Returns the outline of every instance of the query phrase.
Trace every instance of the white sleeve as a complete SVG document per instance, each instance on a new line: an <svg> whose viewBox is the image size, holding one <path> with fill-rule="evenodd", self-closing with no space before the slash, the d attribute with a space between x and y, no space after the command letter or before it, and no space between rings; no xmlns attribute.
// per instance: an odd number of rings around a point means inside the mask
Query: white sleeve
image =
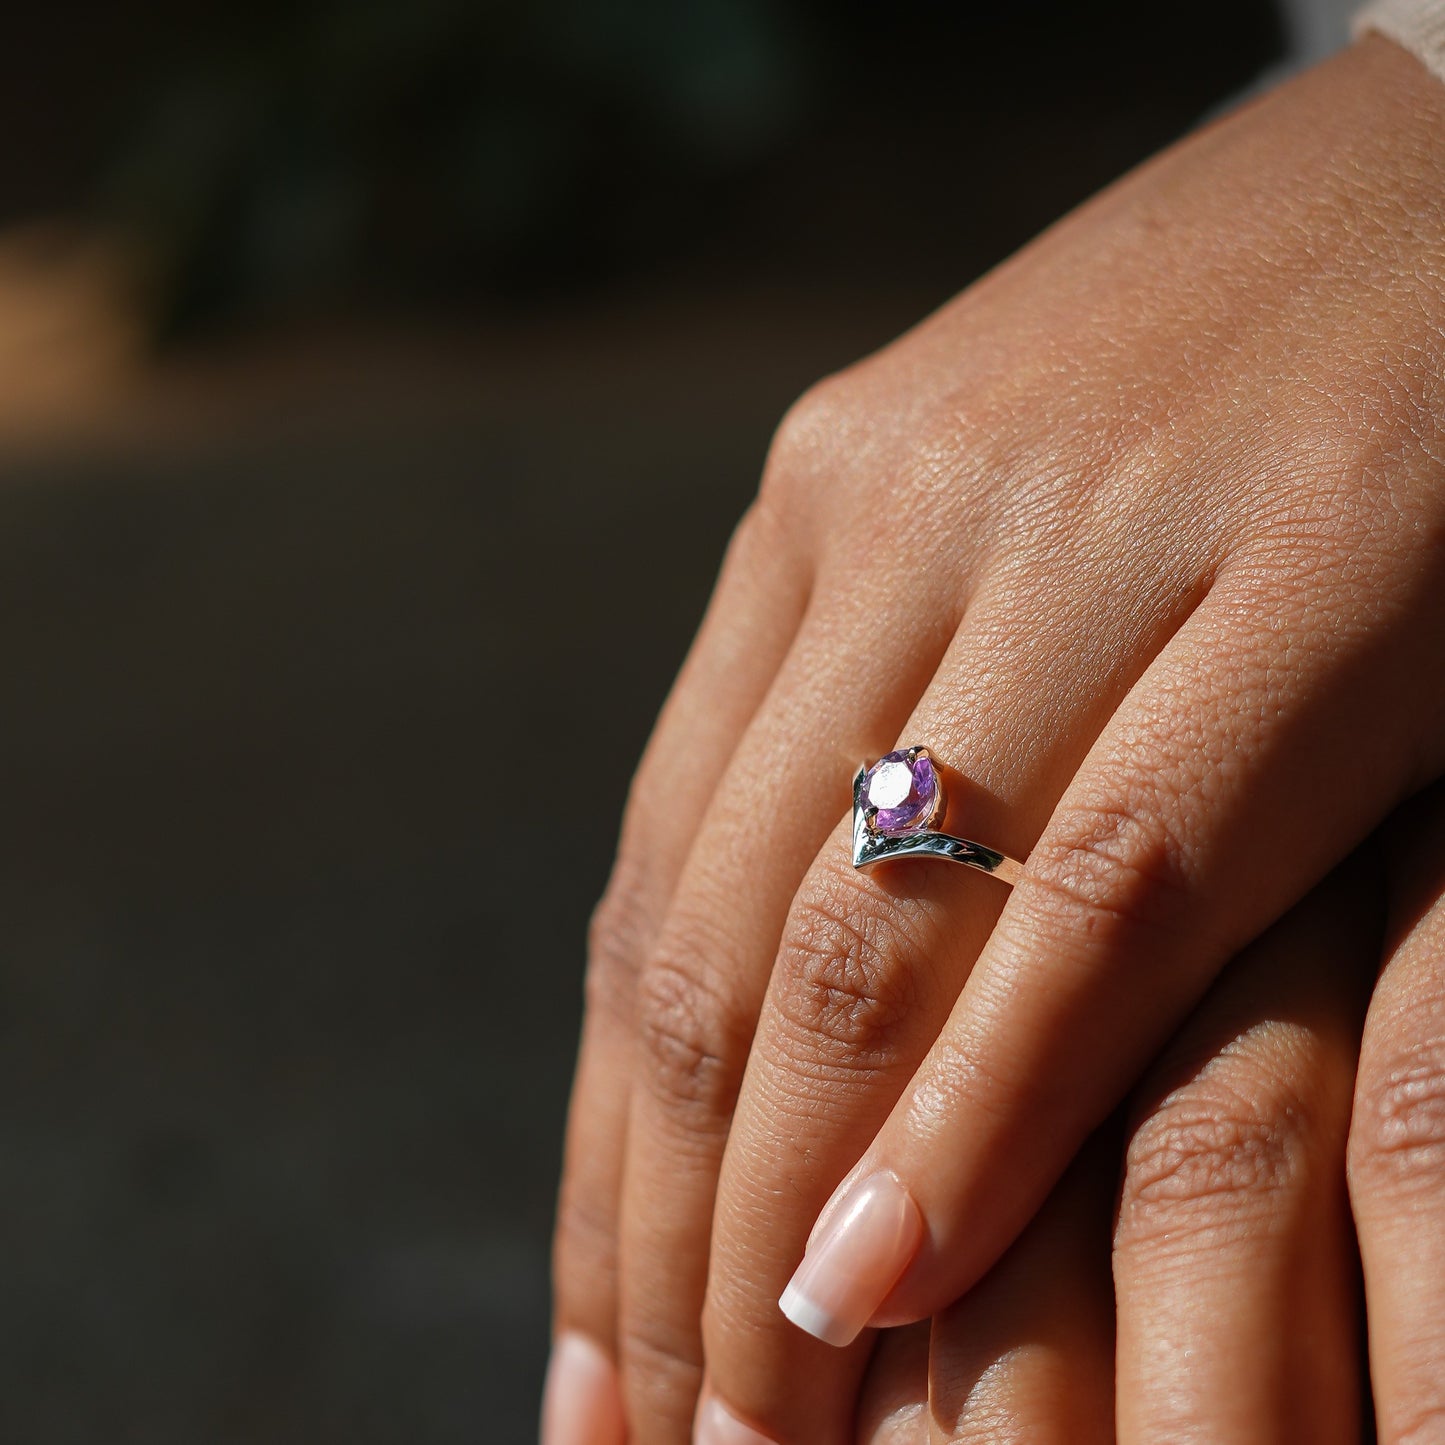
<svg viewBox="0 0 1445 1445"><path fill-rule="evenodd" d="M1411 52L1440 80L1445 81L1445 0L1375 0L1355 16L1352 27L1356 37L1371 30L1382 34Z"/></svg>

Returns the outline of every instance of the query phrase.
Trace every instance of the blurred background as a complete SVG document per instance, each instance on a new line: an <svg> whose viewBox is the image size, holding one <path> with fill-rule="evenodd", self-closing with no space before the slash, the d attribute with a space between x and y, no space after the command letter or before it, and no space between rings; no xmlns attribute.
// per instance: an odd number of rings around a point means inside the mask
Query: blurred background
<svg viewBox="0 0 1445 1445"><path fill-rule="evenodd" d="M0 8L0 760L0 1439L21 1442L521 1442L531 1439L548 1331L547 1246L579 1004L584 921L603 883L627 778L704 602L729 529L752 492L774 421L808 382L888 340L1077 201L1324 37L1258 0L1191 6L748 0L557 0L528 6L437 0L214 4L55 1ZM566 858L545 851L558 812L579 842Z"/></svg>

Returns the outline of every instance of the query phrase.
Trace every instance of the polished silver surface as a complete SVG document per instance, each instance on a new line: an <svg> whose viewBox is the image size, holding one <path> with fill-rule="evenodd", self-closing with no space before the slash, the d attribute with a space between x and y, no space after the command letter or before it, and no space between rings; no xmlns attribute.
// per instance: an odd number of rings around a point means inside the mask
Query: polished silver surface
<svg viewBox="0 0 1445 1445"><path fill-rule="evenodd" d="M854 778L853 841L852 861L856 869L891 859L916 858L937 858L956 863L984 872L1012 886L1021 876L1023 865L1004 854L975 842L928 829L888 835L875 831L871 821L877 810L865 805L862 791L869 766L863 764Z"/></svg>

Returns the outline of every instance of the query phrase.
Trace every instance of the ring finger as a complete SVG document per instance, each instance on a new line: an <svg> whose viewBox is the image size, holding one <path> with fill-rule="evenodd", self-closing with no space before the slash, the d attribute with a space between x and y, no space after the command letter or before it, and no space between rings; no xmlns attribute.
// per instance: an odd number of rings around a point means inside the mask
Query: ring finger
<svg viewBox="0 0 1445 1445"><path fill-rule="evenodd" d="M694 840L665 919L639 974L635 1006L638 1055L630 1104L621 1206L620 1358L632 1445L676 1445L690 1437L702 1375L701 1319L717 1175L779 933L796 886L835 818L841 756L812 756L798 742L810 734L860 741L898 727L932 672L957 620L958 603L942 573L925 605L889 611L859 593L830 591L821 583L788 656L739 744ZM919 624L918 617L944 618L945 626Z"/></svg>
<svg viewBox="0 0 1445 1445"><path fill-rule="evenodd" d="M775 1303L820 1204L887 1116L940 1031L1004 901L1002 888L965 870L924 864L856 873L849 861L849 827L836 827L789 910L780 948L764 960L773 975L718 1193L705 1329L709 1378L717 1400L764 1440L839 1442L851 1426L852 1392L867 1356L867 1343L838 1353L788 1324ZM1020 566L980 594L913 716L918 736L972 781L963 800L970 834L1022 856L1121 697L1192 608L1195 599L1155 572L1159 593L1126 605L1085 577L1060 579L1055 566L1048 581ZM1052 596L1048 629L1018 627L1019 593L1043 595ZM1100 673L1078 683L1079 658L1094 658ZM875 752L897 734L881 731L872 740ZM1017 1192L1010 1178L999 1178L1001 1192Z"/></svg>

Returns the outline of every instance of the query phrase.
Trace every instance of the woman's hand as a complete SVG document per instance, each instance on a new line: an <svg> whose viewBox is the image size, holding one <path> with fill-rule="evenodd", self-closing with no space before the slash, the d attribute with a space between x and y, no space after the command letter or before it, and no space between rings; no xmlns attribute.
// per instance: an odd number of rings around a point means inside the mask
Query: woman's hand
<svg viewBox="0 0 1445 1445"><path fill-rule="evenodd" d="M1388 882L1383 971L1371 1002L1357 1077L1361 1014L1378 951L1382 901L1371 856L1360 854L1229 967L1136 1093L1127 1112L1127 1146L1120 1169L1110 1129L1091 1141L1022 1236L978 1286L931 1324L908 1326L880 1335L863 1387L857 1430L858 1445L924 1445L928 1440L998 1445L1125 1445L1152 1439L1349 1445L1368 1437L1387 1445L1422 1445L1445 1434L1445 1063L1445 789L1438 788L1390 829ZM1365 1266L1371 1390L1361 1389L1356 1245L1345 1199L1347 1125L1350 1198ZM1377 1432L1370 1436L1362 1405L1373 1394ZM1108 1224L1116 1188L1110 1289Z"/></svg>
<svg viewBox="0 0 1445 1445"><path fill-rule="evenodd" d="M559 1351L548 1445L622 1438L624 1406L633 1445L687 1440L705 1366L715 1401L783 1442L846 1440L868 1347L831 1351L787 1324L775 1303L838 1181L894 1180L898 1258L851 1260L847 1235L810 1259L814 1304L838 1339L868 1323L926 1318L963 1294L1010 1245L1076 1151L1236 952L1280 916L1407 796L1445 770L1445 489L1440 469L1445 306L1445 92L1404 52L1372 39L1119 184L886 351L810 393L786 421L701 633L638 772L613 882L597 919L557 1241ZM969 779L968 834L1030 861L1005 908L997 883L926 863L857 874L848 863L847 784L857 760L917 741ZM707 1445L740 1436L713 1411ZM564 1433L569 1400L592 1435Z"/></svg>
<svg viewBox="0 0 1445 1445"><path fill-rule="evenodd" d="M856 1437L860 1445L1132 1445L1145 1441L1205 1441L1244 1445L1358 1445L1364 1425L1356 1258L1345 1190L1345 1146L1363 1011L1380 944L1380 872L1364 859L1331 879L1229 966L1130 1102L1122 1131L1111 1124L1092 1139L1019 1240L966 1297L926 1325L882 1332L865 1378Z"/></svg>

